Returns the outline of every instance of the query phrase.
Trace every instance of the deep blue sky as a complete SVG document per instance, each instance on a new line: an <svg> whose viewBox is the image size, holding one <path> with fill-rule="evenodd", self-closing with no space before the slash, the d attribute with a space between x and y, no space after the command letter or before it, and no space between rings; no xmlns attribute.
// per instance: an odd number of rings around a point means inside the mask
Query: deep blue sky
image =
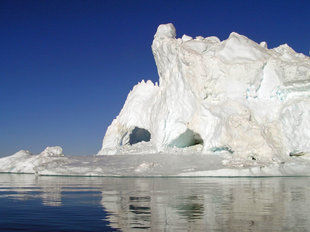
<svg viewBox="0 0 310 232"><path fill-rule="evenodd" d="M158 80L157 72L150 47L158 25L164 23L172 22L176 26L178 38L186 34L193 36L218 36L221 40L226 39L232 30L244 35L257 42L266 41L271 48L287 42L294 50L308 55L310 48L310 1L248 1L200 1L164 0L152 1L88 0L80 1L52 0L48 1L14 0L0 1L0 148L0 156L12 154L23 148L38 154L47 146L61 145L65 154L83 155L94 154L100 149L103 136L107 127L119 112L131 88L142 79Z"/></svg>

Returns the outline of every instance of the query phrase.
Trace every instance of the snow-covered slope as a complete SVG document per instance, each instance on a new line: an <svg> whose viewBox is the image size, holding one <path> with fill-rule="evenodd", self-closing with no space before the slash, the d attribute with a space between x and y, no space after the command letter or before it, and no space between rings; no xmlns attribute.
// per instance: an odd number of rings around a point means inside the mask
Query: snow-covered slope
<svg viewBox="0 0 310 232"><path fill-rule="evenodd" d="M136 152L168 152L176 148L181 152L184 148L189 149L193 148L195 152L207 153L221 151L226 151L233 154L233 160L245 160L250 159L264 162L285 160L289 155L310 153L310 58L302 54L298 54L286 44L273 49L268 49L266 42L256 43L246 37L233 32L227 40L221 41L216 37L192 37L185 35L181 38L176 38L176 30L172 24L159 25L154 38L152 48L159 75L159 85L148 81L137 84L129 94L124 106L120 113L107 130L99 155Z"/></svg>

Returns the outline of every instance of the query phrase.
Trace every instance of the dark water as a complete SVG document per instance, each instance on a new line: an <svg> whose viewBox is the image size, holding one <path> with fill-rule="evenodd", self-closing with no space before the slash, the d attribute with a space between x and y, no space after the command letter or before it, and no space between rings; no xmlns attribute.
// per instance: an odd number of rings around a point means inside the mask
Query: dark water
<svg viewBox="0 0 310 232"><path fill-rule="evenodd" d="M33 175L18 175L0 174L0 231L160 231L300 231L310 231L310 178L303 177L289 178L282 177L276 178L101 178L73 177L37 177Z"/></svg>

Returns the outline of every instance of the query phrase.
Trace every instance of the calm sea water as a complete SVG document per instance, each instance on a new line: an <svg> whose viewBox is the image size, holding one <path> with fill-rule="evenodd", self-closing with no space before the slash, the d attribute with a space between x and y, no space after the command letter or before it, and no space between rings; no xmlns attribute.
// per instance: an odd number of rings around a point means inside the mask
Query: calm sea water
<svg viewBox="0 0 310 232"><path fill-rule="evenodd" d="M305 177L253 178L116 178L74 177L37 177L33 175L20 175L0 174L0 231L143 231L284 231L310 231L310 178Z"/></svg>

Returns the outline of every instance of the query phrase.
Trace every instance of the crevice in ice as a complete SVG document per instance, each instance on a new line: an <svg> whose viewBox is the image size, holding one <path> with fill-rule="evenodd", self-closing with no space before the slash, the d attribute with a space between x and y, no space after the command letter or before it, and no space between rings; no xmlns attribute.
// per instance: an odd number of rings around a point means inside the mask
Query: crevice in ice
<svg viewBox="0 0 310 232"><path fill-rule="evenodd" d="M149 131L145 129L137 127L135 127L132 131L130 135L129 136L129 144L132 145L143 141L148 142L150 141L151 137L151 135Z"/></svg>
<svg viewBox="0 0 310 232"><path fill-rule="evenodd" d="M183 148L193 146L198 144L202 144L203 146L203 140L199 134L189 129L188 129L178 137L172 141L169 145L171 147Z"/></svg>
<svg viewBox="0 0 310 232"><path fill-rule="evenodd" d="M291 152L290 151L289 156L293 157L292 156L294 157L295 155L295 157L302 156L306 154L305 152L299 152L293 151L295 152Z"/></svg>
<svg viewBox="0 0 310 232"><path fill-rule="evenodd" d="M211 148L211 151L214 152L218 152L227 151L232 154L235 152L229 147L227 146L221 146L219 147L215 147Z"/></svg>

